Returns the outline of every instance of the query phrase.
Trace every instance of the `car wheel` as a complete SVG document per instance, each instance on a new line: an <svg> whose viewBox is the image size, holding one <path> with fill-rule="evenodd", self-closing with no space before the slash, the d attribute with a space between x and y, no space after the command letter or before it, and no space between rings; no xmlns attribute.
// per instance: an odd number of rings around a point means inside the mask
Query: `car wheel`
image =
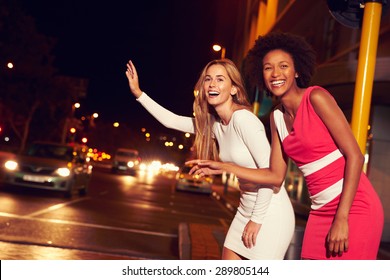
<svg viewBox="0 0 390 280"><path fill-rule="evenodd" d="M79 189L79 191L78 191L80 196L85 196L87 193L87 187L83 187L85 188Z"/></svg>
<svg viewBox="0 0 390 280"><path fill-rule="evenodd" d="M83 186L81 186L83 187L79 189L78 192L80 196L84 196L87 195L88 189L89 181Z"/></svg>
<svg viewBox="0 0 390 280"><path fill-rule="evenodd" d="M74 182L73 179L69 184L69 186L68 191L67 189L64 193L65 198L71 198L73 195L74 186Z"/></svg>

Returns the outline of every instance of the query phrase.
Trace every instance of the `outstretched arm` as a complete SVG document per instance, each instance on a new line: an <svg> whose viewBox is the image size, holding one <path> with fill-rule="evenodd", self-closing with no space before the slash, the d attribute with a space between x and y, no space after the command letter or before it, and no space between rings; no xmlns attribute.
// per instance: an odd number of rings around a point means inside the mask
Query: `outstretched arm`
<svg viewBox="0 0 390 280"><path fill-rule="evenodd" d="M130 89L133 94L137 99L138 102L154 117L163 125L168 128L178 130L184 132L195 133L195 128L194 119L190 117L182 116L173 113L160 105L152 99L140 89L139 84L139 80L137 72L135 67L131 60L127 64L126 76L127 76L129 83Z"/></svg>
<svg viewBox="0 0 390 280"><path fill-rule="evenodd" d="M248 168L237 165L233 163L223 162L219 162L208 160L192 160L187 162L186 164L196 164L191 170L191 173L197 174L201 176L222 174L223 172L232 173L236 175L241 180L249 181L258 184L279 186L283 183L287 169L287 158L284 156L279 138L276 128L274 124L273 116L272 114L270 124L271 124L272 140L270 162L269 168Z"/></svg>

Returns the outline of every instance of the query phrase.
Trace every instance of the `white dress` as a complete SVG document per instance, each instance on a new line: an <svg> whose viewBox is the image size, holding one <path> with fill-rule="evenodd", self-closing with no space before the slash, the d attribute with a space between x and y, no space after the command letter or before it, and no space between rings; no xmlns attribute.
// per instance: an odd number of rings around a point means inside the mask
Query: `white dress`
<svg viewBox="0 0 390 280"><path fill-rule="evenodd" d="M295 217L291 202L283 185L278 193L274 193L272 189L258 186L254 189L252 183L249 192L244 183L240 185L240 203L234 218L226 236L224 246L242 256L249 259L279 260L283 259L292 238L295 226ZM270 146L262 122L250 111L243 109L234 112L228 125L224 125L220 122L215 121L212 129L219 146L219 156L221 161L234 163L238 165L250 168L269 168ZM144 93L136 100L161 123L168 128L191 133L195 133L195 120L190 117L176 115L158 104ZM241 239L244 228L249 220L262 224L254 247L249 249L245 247Z"/></svg>

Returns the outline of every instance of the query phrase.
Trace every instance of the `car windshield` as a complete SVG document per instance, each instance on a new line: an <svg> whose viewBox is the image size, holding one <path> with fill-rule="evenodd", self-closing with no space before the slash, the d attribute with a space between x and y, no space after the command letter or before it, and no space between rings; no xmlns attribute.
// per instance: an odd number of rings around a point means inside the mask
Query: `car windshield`
<svg viewBox="0 0 390 280"><path fill-rule="evenodd" d="M73 150L71 147L65 146L54 145L44 144L34 144L28 149L26 154L30 156L46 158L50 158L62 160L71 161L73 157Z"/></svg>
<svg viewBox="0 0 390 280"><path fill-rule="evenodd" d="M136 152L120 151L118 151L117 154L119 156L133 157L137 157L138 155L138 153Z"/></svg>

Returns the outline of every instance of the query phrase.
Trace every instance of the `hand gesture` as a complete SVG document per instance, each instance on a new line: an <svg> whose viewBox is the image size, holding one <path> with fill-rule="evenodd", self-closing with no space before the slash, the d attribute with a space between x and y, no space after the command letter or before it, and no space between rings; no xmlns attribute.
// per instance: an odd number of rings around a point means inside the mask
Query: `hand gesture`
<svg viewBox="0 0 390 280"><path fill-rule="evenodd" d="M133 94L136 98L139 98L141 96L142 92L139 86L139 81L137 72L135 67L131 60L129 60L129 62L127 64L126 76L127 76L129 83L130 89Z"/></svg>
<svg viewBox="0 0 390 280"><path fill-rule="evenodd" d="M191 160L184 163L187 165L194 165L190 171L190 174L198 175L202 177L208 175L217 175L221 174L225 171L224 168L224 164L226 163L209 160Z"/></svg>

